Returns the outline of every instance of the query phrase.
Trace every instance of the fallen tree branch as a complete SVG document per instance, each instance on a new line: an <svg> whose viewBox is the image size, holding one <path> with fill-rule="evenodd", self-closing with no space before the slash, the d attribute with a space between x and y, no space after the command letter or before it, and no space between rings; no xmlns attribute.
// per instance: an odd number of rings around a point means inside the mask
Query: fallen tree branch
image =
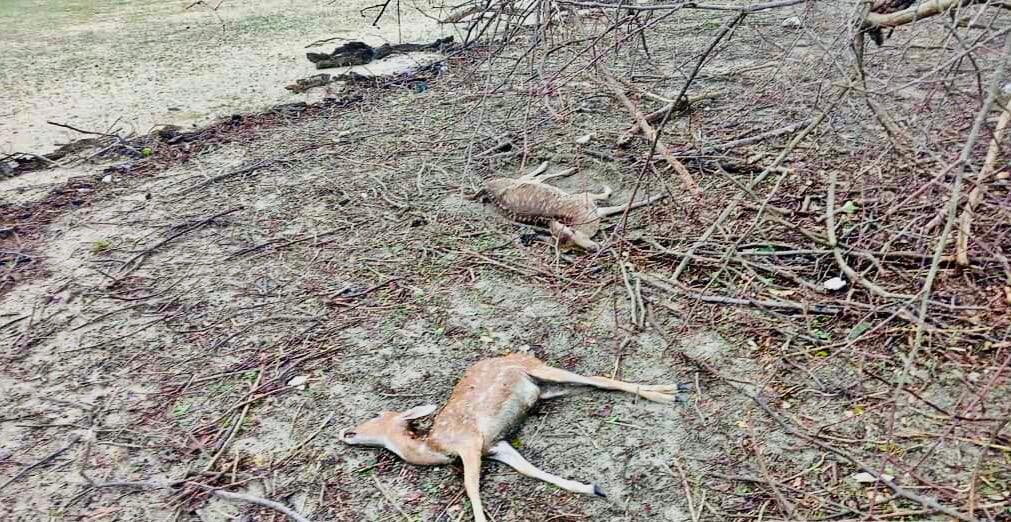
<svg viewBox="0 0 1011 522"><path fill-rule="evenodd" d="M181 196L210 185L233 177L250 173L273 165L278 163L292 155L323 147L333 143L318 143L287 152L274 157L258 161L248 166L219 175L206 180L191 187L184 189L176 194Z"/></svg>
<svg viewBox="0 0 1011 522"><path fill-rule="evenodd" d="M709 303L745 306L751 306L770 309L789 310L815 314L834 315L843 312L842 308L830 305L812 304L781 300L763 300L736 298L698 293L683 287L678 283L653 274L643 273L635 274L644 282L660 290L671 293L680 294L689 298Z"/></svg>
<svg viewBox="0 0 1011 522"><path fill-rule="evenodd" d="M131 267L135 262L139 267L139 261L157 249L174 240L207 224L216 219L235 212L243 210L245 207L239 206L213 215L185 228L137 254L122 264L121 270L125 270L129 268L132 271L136 266Z"/></svg>
<svg viewBox="0 0 1011 522"><path fill-rule="evenodd" d="M925 0L906 9L888 14L868 13L864 20L865 27L894 27L911 23L915 21L941 14L954 7L982 3L986 3L985 0Z"/></svg>
<svg viewBox="0 0 1011 522"><path fill-rule="evenodd" d="M94 131L90 131L74 127L70 125L48 120L47 119L46 124L58 127L63 128L77 132L83 134L92 135L96 135L106 137L120 138L118 135Z"/></svg>
<svg viewBox="0 0 1011 522"><path fill-rule="evenodd" d="M244 502L272 509L287 516L289 518L297 522L310 522L310 520L294 510L278 502L270 500L265 498L219 490L213 490L209 493L213 495L232 502Z"/></svg>
<svg viewBox="0 0 1011 522"><path fill-rule="evenodd" d="M975 518L970 515L966 515L956 510L941 504L934 498L917 494L896 484L892 479L886 477L851 453L823 442L801 430L796 429L785 421L762 400L738 388L738 391L753 401L775 422L787 433L802 439L846 460L870 475L890 489L895 495L914 502L934 511L965 522L976 522Z"/></svg>
<svg viewBox="0 0 1011 522"><path fill-rule="evenodd" d="M969 266L968 249L968 244L971 233L971 227L974 211L982 199L986 184L989 177L995 170L994 166L1000 151L1000 142L1011 119L1011 106L1006 105L996 125L985 159L984 164L974 182L974 187L969 193L967 202L959 218L959 224L957 240L956 261L961 266Z"/></svg>
<svg viewBox="0 0 1011 522"><path fill-rule="evenodd" d="M812 0L780 0L746 6L740 6L712 4L701 4L693 2L645 5L632 5L624 3L611 3L558 0L558 3L583 8L619 8L630 12L635 11L655 11L685 9L728 11L751 13L760 11L802 4Z"/></svg>
<svg viewBox="0 0 1011 522"><path fill-rule="evenodd" d="M829 172L829 179L827 191L825 216L827 241L832 251L837 264L850 281L856 282L877 296L889 299L910 299L914 296L898 294L893 293L879 286L863 277L847 263L842 254L842 250L839 246L835 230L835 188L837 175L835 169Z"/></svg>
<svg viewBox="0 0 1011 522"><path fill-rule="evenodd" d="M597 68L604 80L605 85L609 88L627 109L642 131L646 138L652 142L656 142L656 150L660 155L677 173L690 192L696 197L701 196L702 192L698 185L684 165L672 155L669 148L659 140L656 132L648 122L645 117L626 95L622 87L603 63L598 63Z"/></svg>
<svg viewBox="0 0 1011 522"><path fill-rule="evenodd" d="M811 124L812 118L745 138L715 144L702 147L701 152L727 151L732 149L750 145L772 138L793 133Z"/></svg>
<svg viewBox="0 0 1011 522"><path fill-rule="evenodd" d="M668 101L664 106L657 110L645 115L646 121L651 124L658 123L674 111L684 111L690 108L692 104L702 101L715 98L717 94L711 93L683 98L680 102ZM618 146L624 146L628 144L634 136L640 133L641 129L638 123L635 123L624 131L617 141Z"/></svg>
<svg viewBox="0 0 1011 522"><path fill-rule="evenodd" d="M850 87L843 88L836 98L830 104L826 110L810 120L809 124L802 129L787 145L772 162L747 185L747 191L740 193L728 204L714 221L692 245L686 255L675 269L671 277L672 281L677 281L681 274L687 267L691 260L691 255L708 240L715 231L738 207L743 201L749 191L760 184L769 174L779 167L785 159L799 144L805 138L814 130L841 101L849 91Z"/></svg>
<svg viewBox="0 0 1011 522"><path fill-rule="evenodd" d="M913 368L915 360L923 344L924 330L922 324L926 317L934 282L938 274L943 253L947 246L948 239L957 217L957 209L960 201L964 175L981 130L984 125L1001 89L1001 85L1006 81L1009 62L1011 58L1011 38L1007 38L1000 56L999 66L992 79L987 97L975 116L973 124L966 139L955 165L955 175L950 192L950 197L944 209L945 222L934 249L928 271L920 295L921 299L918 312L919 321L915 330L911 347L904 359L903 366L896 380L895 391L892 400L893 407L897 409L907 380Z"/></svg>

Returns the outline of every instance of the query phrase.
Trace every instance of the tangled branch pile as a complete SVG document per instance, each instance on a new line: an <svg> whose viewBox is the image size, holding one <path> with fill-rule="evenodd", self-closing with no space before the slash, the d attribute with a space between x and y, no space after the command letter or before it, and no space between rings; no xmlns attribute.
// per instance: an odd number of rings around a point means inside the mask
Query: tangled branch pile
<svg viewBox="0 0 1011 522"><path fill-rule="evenodd" d="M706 474L686 495L726 492L727 483L746 484L750 493L718 509L706 502L694 504L693 516L760 518L773 512L786 519L890 519L936 513L963 520L996 519L1007 514L1009 398L1008 367L1011 357L1011 195L1007 155L1009 24L1005 3L937 0L864 4L787 1L706 5L693 2L657 3L547 1L481 1L460 8L446 19L495 42L480 66L487 74L488 96L508 97L510 83L528 105L511 109L518 117L487 134L511 135L515 148L475 159L488 172L503 168L501 162L526 164L543 155L562 126L574 137L591 134L567 161L618 168L637 191L668 191L678 203L652 212L645 230L612 229L608 242L622 255L615 273L627 286L632 331L651 328L655 309L672 311L683 333L694 322L734 326L751 346L760 370L751 374L693 359L708 374L736 386L767 414L756 423L792 437L795 451L820 455L816 462L762 464L761 443L754 432L724 456L725 461L759 459L755 478L720 474L721 463L705 462ZM601 97L626 109L630 127L619 132L593 119ZM561 272L578 280L613 261L607 255L576 261ZM878 485L855 499L840 471ZM870 33L881 46L865 48L864 35ZM786 31L789 45L770 35Z"/></svg>

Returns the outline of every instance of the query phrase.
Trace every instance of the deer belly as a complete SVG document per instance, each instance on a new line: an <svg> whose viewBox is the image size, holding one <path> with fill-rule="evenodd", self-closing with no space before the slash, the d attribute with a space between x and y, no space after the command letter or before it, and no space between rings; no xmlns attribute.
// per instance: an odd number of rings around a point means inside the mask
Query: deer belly
<svg viewBox="0 0 1011 522"><path fill-rule="evenodd" d="M524 377L513 383L506 398L500 404L497 412L480 419L478 423L485 442L488 447L508 436L525 418L527 413L537 401L540 395L540 387L528 378Z"/></svg>

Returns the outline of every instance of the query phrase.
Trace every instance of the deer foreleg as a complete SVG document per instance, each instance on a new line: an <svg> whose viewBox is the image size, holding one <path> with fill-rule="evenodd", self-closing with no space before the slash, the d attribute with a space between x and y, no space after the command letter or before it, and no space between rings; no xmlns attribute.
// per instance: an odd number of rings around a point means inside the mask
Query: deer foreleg
<svg viewBox="0 0 1011 522"><path fill-rule="evenodd" d="M678 401L677 393L691 390L690 385L684 384L656 385L648 385L629 383L599 376L588 377L564 370L544 365L528 371L529 375L534 378L546 382L590 386L602 389L620 391L634 394L648 400L656 402L667 403Z"/></svg>
<svg viewBox="0 0 1011 522"><path fill-rule="evenodd" d="M464 469L464 480L465 490L472 507L475 522L487 522L484 512L480 496L480 487L481 445L477 445L460 452L460 457L462 461Z"/></svg>
<svg viewBox="0 0 1011 522"><path fill-rule="evenodd" d="M500 441L490 449L489 458L506 464L521 474L530 477L552 484L560 488L577 493L605 497L604 492L596 485L583 483L563 478L539 469L524 459L508 442Z"/></svg>
<svg viewBox="0 0 1011 522"><path fill-rule="evenodd" d="M638 202L615 206L599 207L596 212L598 216L602 218L625 212L626 208L630 211L654 203L667 197L666 193L661 195L652 196Z"/></svg>
<svg viewBox="0 0 1011 522"><path fill-rule="evenodd" d="M579 193L574 195L574 197L585 198L591 201L603 201L609 199L609 198L613 192L611 188L605 185L602 191L598 193L589 192Z"/></svg>

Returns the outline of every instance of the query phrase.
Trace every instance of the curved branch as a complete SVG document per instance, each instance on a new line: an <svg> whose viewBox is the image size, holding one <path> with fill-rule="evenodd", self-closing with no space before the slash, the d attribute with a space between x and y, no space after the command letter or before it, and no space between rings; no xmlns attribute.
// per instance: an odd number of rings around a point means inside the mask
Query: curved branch
<svg viewBox="0 0 1011 522"><path fill-rule="evenodd" d="M865 17L864 25L868 27L893 27L908 24L921 19L931 17L943 13L956 6L964 6L986 2L986 0L927 0L903 10L888 14L870 13Z"/></svg>

